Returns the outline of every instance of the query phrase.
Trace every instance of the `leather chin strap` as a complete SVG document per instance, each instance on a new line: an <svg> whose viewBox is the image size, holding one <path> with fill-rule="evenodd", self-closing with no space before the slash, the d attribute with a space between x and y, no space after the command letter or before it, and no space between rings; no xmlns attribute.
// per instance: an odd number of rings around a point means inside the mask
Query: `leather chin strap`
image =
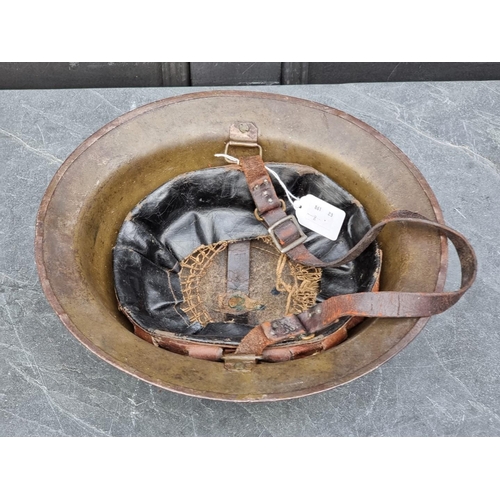
<svg viewBox="0 0 500 500"><path fill-rule="evenodd" d="M239 361L248 364L254 363L266 347L286 339L292 339L302 335L320 332L340 318L348 316L359 317L428 317L445 311L457 302L473 283L476 277L477 261L473 248L464 236L448 227L430 220L419 214L404 210L395 211L371 228L368 232L344 257L332 262L323 262L310 253L301 241L300 227L294 217L286 216L281 200L277 196L261 156L253 156L240 159L240 165L246 177L258 214L273 236L279 243L278 247L293 260L307 266L324 267L336 267L351 261L360 255L375 239L388 223L402 222L423 225L438 229L452 242L457 251L461 266L461 287L458 291L435 293L382 292L371 292L352 294L332 297L297 315L291 315L269 322L265 322L253 328L242 340L235 353L226 357L226 365Z"/></svg>

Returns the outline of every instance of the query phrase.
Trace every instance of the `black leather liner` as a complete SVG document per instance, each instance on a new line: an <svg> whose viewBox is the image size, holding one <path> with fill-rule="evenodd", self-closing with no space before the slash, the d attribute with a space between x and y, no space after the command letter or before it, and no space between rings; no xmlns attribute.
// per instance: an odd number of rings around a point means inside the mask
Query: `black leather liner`
<svg viewBox="0 0 500 500"><path fill-rule="evenodd" d="M113 263L115 288L120 307L131 320L148 332L159 330L175 333L179 336L199 341L238 342L254 326L231 323L212 323L204 327L198 323L191 323L180 307L183 301L179 275L181 261L199 247L220 241L252 239L267 234L267 229L254 216L254 207L244 175L234 168L220 167L194 171L177 177L163 185L144 199L130 212L120 230L113 253ZM308 239L305 244L312 253L324 261L332 261L342 256L360 240L371 226L362 207L351 195L327 177L312 168L293 164L267 163L281 178L292 193L299 197L312 194L344 210L346 217L339 238L333 242L305 228ZM376 243L373 243L363 254L349 264L336 268L324 268L317 302L336 295L368 291L372 289L379 262ZM279 197L287 202L287 214L293 214L294 210L281 187L272 177L274 186ZM328 332L341 327L346 319L335 324Z"/></svg>

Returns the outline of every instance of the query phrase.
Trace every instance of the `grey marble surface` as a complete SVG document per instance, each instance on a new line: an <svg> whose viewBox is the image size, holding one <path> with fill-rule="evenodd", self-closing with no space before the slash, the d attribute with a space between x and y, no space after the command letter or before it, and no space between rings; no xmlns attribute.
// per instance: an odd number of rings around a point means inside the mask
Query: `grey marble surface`
<svg viewBox="0 0 500 500"><path fill-rule="evenodd" d="M500 436L500 337L499 332L500 266L499 231L500 209L500 82L435 83L354 84L334 86L254 87L250 89L287 94L312 100L344 110L375 127L403 150L424 174L439 199L447 223L466 235L475 247L479 262L478 278L472 290L452 309L431 319L419 336L405 349L380 368L347 385L317 395L276 403L239 404L205 400L175 394L152 386L119 371L93 355L66 330L48 304L38 282L33 251L35 217L42 195L61 162L89 135L120 114L158 99L194 90L165 88L86 90L0 91L0 436L475 436ZM450 286L457 283L459 273L456 267L450 272Z"/></svg>

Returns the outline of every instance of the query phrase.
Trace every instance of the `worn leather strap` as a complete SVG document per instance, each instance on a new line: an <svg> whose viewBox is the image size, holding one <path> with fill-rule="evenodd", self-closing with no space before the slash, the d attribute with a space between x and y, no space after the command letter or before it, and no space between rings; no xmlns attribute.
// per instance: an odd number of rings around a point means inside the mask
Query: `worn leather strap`
<svg viewBox="0 0 500 500"><path fill-rule="evenodd" d="M249 295L250 277L250 241L241 241L235 242L229 244L227 250L227 305L231 308L231 312L226 312L225 316L225 320L241 324L248 324L249 311L244 307L245 299Z"/></svg>
<svg viewBox="0 0 500 500"><path fill-rule="evenodd" d="M278 197L274 188L270 177L260 156L252 156L240 158L240 165L245 176L258 214L268 228L285 218L287 215L284 210L282 202ZM300 236L297 225L290 220L287 220L275 228L274 233L282 248L294 243ZM291 259L302 263L305 265L317 267L326 267L329 265L318 259L308 251L304 244L301 244L286 253Z"/></svg>
<svg viewBox="0 0 500 500"><path fill-rule="evenodd" d="M304 334L316 333L326 328L338 319L345 316L364 317L426 317L443 312L456 303L474 282L477 268L475 252L465 237L447 226L432 221L417 213L402 210L393 212L380 222L373 226L368 233L343 257L333 262L323 262L310 253L304 245L299 245L287 254L290 258L303 264L319 267L336 267L351 261L357 257L371 244L388 223L402 222L423 225L438 229L455 245L460 262L462 276L460 289L453 292L429 293L392 292L367 292L333 297L297 315L292 315L256 326L242 340L235 354L244 356L253 355L259 357L266 347L286 339L292 339ZM262 159L254 156L240 160L258 211L264 222L268 227L286 216L266 171ZM297 230L291 228L287 221L278 227L275 233L282 245L286 245L297 237Z"/></svg>

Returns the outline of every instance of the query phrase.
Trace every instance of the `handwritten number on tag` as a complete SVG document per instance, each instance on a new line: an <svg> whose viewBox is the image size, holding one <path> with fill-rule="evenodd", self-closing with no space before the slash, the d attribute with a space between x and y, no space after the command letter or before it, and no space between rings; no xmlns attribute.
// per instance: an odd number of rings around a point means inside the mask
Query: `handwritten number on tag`
<svg viewBox="0 0 500 500"><path fill-rule="evenodd" d="M321 235L334 241L337 239L346 215L344 211L310 194L299 199L295 200L293 204L296 211L296 215L297 219L301 225L314 231Z"/></svg>

